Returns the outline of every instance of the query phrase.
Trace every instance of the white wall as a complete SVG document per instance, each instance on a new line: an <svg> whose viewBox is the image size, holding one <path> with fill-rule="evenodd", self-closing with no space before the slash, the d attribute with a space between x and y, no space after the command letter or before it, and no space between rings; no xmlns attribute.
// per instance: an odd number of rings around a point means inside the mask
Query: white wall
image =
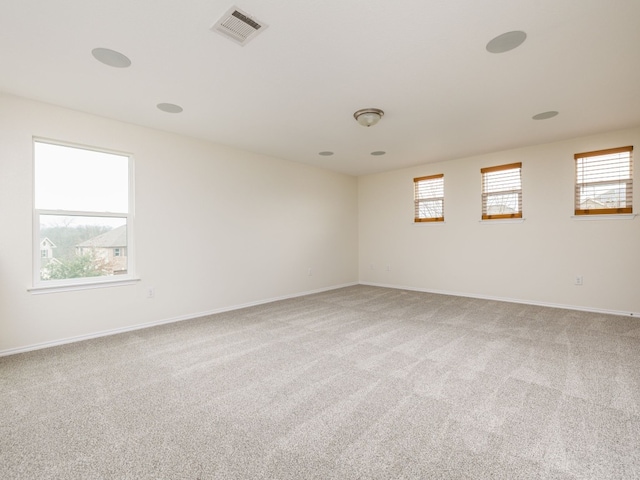
<svg viewBox="0 0 640 480"><path fill-rule="evenodd" d="M304 165L244 152L185 137L126 124L12 96L0 95L0 353L149 323L179 318L357 282L357 179ZM141 280L137 285L35 295L26 291L32 284L32 136L132 153L135 159L136 218L135 229L137 272ZM155 299L147 299L145 293L149 286L155 287Z"/></svg>
<svg viewBox="0 0 640 480"><path fill-rule="evenodd" d="M574 153L631 145L635 145L637 157L640 146L640 129L633 129L432 164L359 178L359 232L360 282L365 283L511 300L630 314L640 314L640 217L629 220L586 220L573 218ZM522 169L524 222L520 223L502 223L480 222L481 168L522 161ZM413 224L413 178L438 173L445 174L445 224ZM635 186L634 212L640 213L640 186L636 175ZM574 286L575 275L583 275L584 286Z"/></svg>
<svg viewBox="0 0 640 480"><path fill-rule="evenodd" d="M0 95L0 354L144 324L181 318L357 282L625 313L640 314L640 220L578 220L573 218L573 153L627 145L640 146L640 128L456 160L356 178L208 143L203 141L122 123L12 96ZM137 272L142 280L137 285L38 295L26 292L32 283L32 136L128 152L135 156ZM480 168L519 161L523 163L524 223L480 223ZM445 173L446 219L445 225L413 224L413 177ZM637 179L634 211L640 212L640 190ZM150 285L156 288L156 298L147 299L145 294ZM584 286L573 286L575 274L584 276Z"/></svg>

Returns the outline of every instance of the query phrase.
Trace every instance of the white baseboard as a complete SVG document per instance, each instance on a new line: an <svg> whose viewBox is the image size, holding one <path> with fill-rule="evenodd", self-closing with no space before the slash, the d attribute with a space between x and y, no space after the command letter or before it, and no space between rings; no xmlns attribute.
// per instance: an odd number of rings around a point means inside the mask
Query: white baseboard
<svg viewBox="0 0 640 480"><path fill-rule="evenodd" d="M193 319L215 314L236 310L283 300L315 294L360 284L363 285L438 294L464 297L548 307L622 316L640 317L640 312L628 312L562 304L557 304L503 297L439 290L369 282L354 282L277 297L195 313L124 327L96 332L84 335L77 336L10 349L0 350L0 357L72 343L112 335L143 329L170 323Z"/></svg>
<svg viewBox="0 0 640 480"><path fill-rule="evenodd" d="M632 312L603 309L589 307L550 303L504 297L498 297L486 295L466 293L411 287L396 285L384 284L369 282L360 282L361 285L373 286L380 287L429 293L490 300L512 303L514 303L564 309L622 316L627 316L640 317L640 312Z"/></svg>
<svg viewBox="0 0 640 480"><path fill-rule="evenodd" d="M170 323L193 319L215 314L236 310L269 303L333 290L346 287L358 285L358 281L319 289L250 302L243 304L230 306L212 310L190 314L180 316L151 322L113 329L106 330L83 335L77 336L15 348L4 350L0 350L0 357L72 343L112 335L143 329Z"/></svg>

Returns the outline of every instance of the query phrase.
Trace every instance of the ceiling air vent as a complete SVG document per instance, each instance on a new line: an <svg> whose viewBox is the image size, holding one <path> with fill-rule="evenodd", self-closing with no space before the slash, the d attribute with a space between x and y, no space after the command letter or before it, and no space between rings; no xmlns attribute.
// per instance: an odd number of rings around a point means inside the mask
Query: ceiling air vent
<svg viewBox="0 0 640 480"><path fill-rule="evenodd" d="M234 6L223 15L210 29L224 36L241 45L245 45L256 36L269 26L258 20Z"/></svg>

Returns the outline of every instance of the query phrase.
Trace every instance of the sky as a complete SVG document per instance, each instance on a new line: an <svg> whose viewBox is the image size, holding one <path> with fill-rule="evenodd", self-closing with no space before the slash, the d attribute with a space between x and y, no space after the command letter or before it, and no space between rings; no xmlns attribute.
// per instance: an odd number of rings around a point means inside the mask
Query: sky
<svg viewBox="0 0 640 480"><path fill-rule="evenodd" d="M129 180L129 157L127 156L35 141L34 145L35 165L35 207L39 210L60 210L84 212L103 212L127 214L128 210ZM79 224L96 224L117 226L113 223L122 224L122 220L103 218L79 218L75 219L68 217L58 219L62 222ZM55 223L56 217L46 216L47 224Z"/></svg>

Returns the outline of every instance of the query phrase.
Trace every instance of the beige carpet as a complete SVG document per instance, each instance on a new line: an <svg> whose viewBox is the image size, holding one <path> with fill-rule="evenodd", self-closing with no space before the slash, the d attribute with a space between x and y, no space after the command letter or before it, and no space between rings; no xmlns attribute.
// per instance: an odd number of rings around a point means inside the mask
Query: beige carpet
<svg viewBox="0 0 640 480"><path fill-rule="evenodd" d="M640 319L362 286L356 286L130 333L0 358L0 479L555 479L640 479Z"/></svg>

